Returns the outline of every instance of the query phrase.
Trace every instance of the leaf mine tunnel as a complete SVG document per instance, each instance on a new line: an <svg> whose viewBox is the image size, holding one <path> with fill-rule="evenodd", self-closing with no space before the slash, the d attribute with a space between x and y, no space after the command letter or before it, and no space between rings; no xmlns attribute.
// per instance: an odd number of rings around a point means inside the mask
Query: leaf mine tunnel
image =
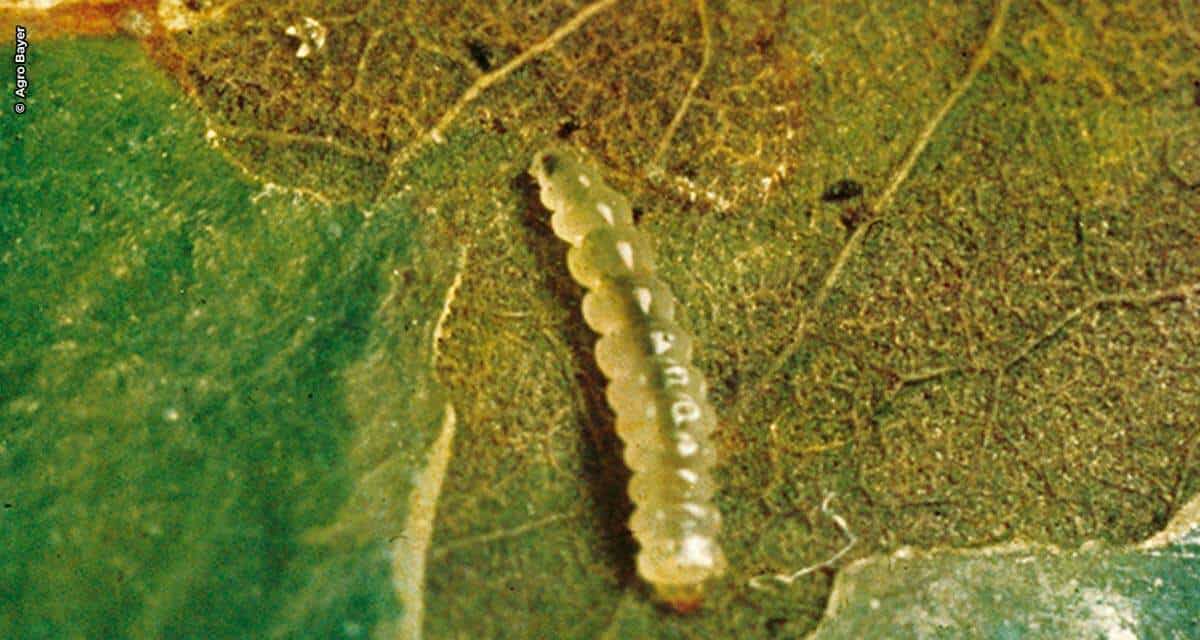
<svg viewBox="0 0 1200 640"><path fill-rule="evenodd" d="M704 376L691 363L693 338L675 322L675 300L666 285L656 276L652 244L646 235L634 227L629 200L605 184L598 173L571 149L551 148L536 155L529 172L539 182L541 202L552 212L551 225L555 235L571 244L567 259L570 275L588 290L581 305L585 322L601 336L594 349L598 367L610 382L605 395L616 416L616 430L624 443L624 459L633 472L629 490L635 509L629 525L640 546L637 562L639 575L653 586L656 596L679 611L690 611L701 605L704 583L723 572L726 562L716 540L721 517L712 501L715 486L710 472L716 457L709 438L716 425L714 410L707 401Z"/></svg>

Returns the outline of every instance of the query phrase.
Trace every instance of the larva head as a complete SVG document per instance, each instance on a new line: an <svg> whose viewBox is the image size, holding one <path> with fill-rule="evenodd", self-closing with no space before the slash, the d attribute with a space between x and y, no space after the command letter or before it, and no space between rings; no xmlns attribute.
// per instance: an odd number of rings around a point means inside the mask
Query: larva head
<svg viewBox="0 0 1200 640"><path fill-rule="evenodd" d="M628 226L632 224L632 213L627 199L604 184L599 174L573 150L555 147L538 153L531 164L530 173L539 183L542 204L554 213L550 222L556 235L575 246L580 245L587 234L594 229L606 226Z"/></svg>
<svg viewBox="0 0 1200 640"><path fill-rule="evenodd" d="M639 574L653 586L656 598L677 611L683 613L697 609L703 603L704 583L724 573L726 562L720 549L713 538L701 535L686 535L680 540L666 539L646 545L645 536L639 535L635 528L635 535L643 547L637 559Z"/></svg>
<svg viewBox="0 0 1200 640"><path fill-rule="evenodd" d="M701 608L704 598L703 583L692 583L688 584L661 584L655 585L655 597L678 613L683 614L691 613Z"/></svg>
<svg viewBox="0 0 1200 640"><path fill-rule="evenodd" d="M539 185L542 204L549 210L553 212L558 210L561 206L564 194L558 184L561 180L560 176L562 172L570 170L570 160L567 152L557 149L549 149L536 154L528 171L537 181Z"/></svg>

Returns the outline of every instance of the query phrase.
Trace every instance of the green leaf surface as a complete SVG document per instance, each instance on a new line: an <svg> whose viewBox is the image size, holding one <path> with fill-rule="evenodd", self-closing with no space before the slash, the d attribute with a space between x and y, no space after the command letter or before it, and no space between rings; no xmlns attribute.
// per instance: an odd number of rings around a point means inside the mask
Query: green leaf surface
<svg viewBox="0 0 1200 640"><path fill-rule="evenodd" d="M1137 548L1113 549L1091 544L1067 553L1053 548L1018 545L969 551L923 553L904 548L891 556L863 559L840 573L824 622L809 640L828 640L877 637L898 638L987 638L1006 639L1103 638L1135 640L1139 638L1188 638L1200 635L1200 603L1195 596L1200 574L1200 498L1183 510L1192 512L1177 519L1178 535Z"/></svg>
<svg viewBox="0 0 1200 640"><path fill-rule="evenodd" d="M187 26L144 52L127 40L32 41L30 111L0 121L0 637L312 637L551 638L800 637L816 629L842 564L903 548L969 549L1008 544L1070 548L1099 539L1123 572L1127 545L1160 530L1200 487L1200 209L1195 6L1128 4L601 2L591 3L243 3L194 9ZM721 422L717 476L729 567L699 614L682 618L656 607L634 573L623 465L573 282L525 171L534 152L559 137L588 150L608 179L631 198L692 332ZM299 56L308 17L328 36ZM953 563L931 563L930 580L962 573ZM829 567L848 530L859 542ZM845 528L820 508L828 495Z"/></svg>
<svg viewBox="0 0 1200 640"><path fill-rule="evenodd" d="M356 636L398 615L388 557L388 522L351 544L308 544L305 533L331 524L353 496L367 447L403 496L441 419L441 406L421 397L429 394L428 339L445 283L429 284L414 238L414 218L402 204L384 206L369 224L355 205L330 206L246 179L206 144L196 111L131 42L86 40L45 43L34 60L40 85L25 116L3 118L4 162L0 315L4 344L0 357L0 493L3 497L3 556L0 562L0 637L13 638ZM389 411L397 426L373 425L373 413ZM389 447L361 443L371 428ZM387 519L398 521L406 515L402 498Z"/></svg>

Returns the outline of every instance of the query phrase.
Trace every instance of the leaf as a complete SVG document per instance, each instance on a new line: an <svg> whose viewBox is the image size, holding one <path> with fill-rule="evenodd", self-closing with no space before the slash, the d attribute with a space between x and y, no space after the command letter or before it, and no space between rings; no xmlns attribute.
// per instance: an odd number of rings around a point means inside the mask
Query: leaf
<svg viewBox="0 0 1200 640"><path fill-rule="evenodd" d="M0 319L6 340L0 361L3 395L0 488L4 501L0 635L7 637L265 637L269 635L356 636L399 616L387 553L389 540L406 514L405 492L441 422L442 403L428 368L430 333L446 285L421 247L410 211L401 203L380 206L379 217L368 221L356 205L335 205L246 178L204 143L203 129L193 109L129 42L62 41L38 44L36 91L23 118L4 118L5 159ZM311 543L313 532L342 523L350 501L386 514L362 525L373 531L340 546ZM372 494L360 476L385 467L400 499Z"/></svg>
<svg viewBox="0 0 1200 640"><path fill-rule="evenodd" d="M1105 637L1130 638L1195 634L1199 629L1194 590L1200 579L1200 563L1196 563L1200 526L1195 517L1200 500L1194 500L1180 512L1193 511L1188 518L1176 518L1174 526L1180 534L1172 542L1142 545L1140 549L1112 549L1093 544L1069 551L1026 545L1011 545L967 551L921 553L905 548L888 557L862 559L839 574L825 621L811 637L815 640L869 637L1019 637L1026 638Z"/></svg>
<svg viewBox="0 0 1200 640"><path fill-rule="evenodd" d="M814 630L832 586L828 572L810 572L785 589L754 590L750 579L822 563L844 545L839 530L819 514L827 493L858 540L847 561L908 546L970 548L1018 541L1072 548L1089 539L1128 544L1161 528L1198 488L1200 242L1189 135L1195 128L1196 37L1186 5L1039 3L849 4L674 2L529 3L397 6L392 3L241 3L149 46L196 102L169 112L169 86L127 47L95 42L44 44L29 118L5 118L5 211L60 211L57 216L4 215L3 326L18 329L0 358L4 392L3 490L36 506L7 510L3 585L42 637L68 627L85 635L387 635L412 622L393 590L396 535L406 530L415 478L426 472L450 402L457 418L427 558L423 632L430 637L768 637ZM558 133L589 149L634 202L693 333L722 423L719 497L731 570L700 615L681 619L655 608L633 574L622 461L563 254L523 175L532 152ZM302 58L286 28L310 17L329 30L325 45ZM845 179L863 186L863 196L825 203L820 195ZM70 65L113 83L82 82ZM132 534L157 521L164 534Z"/></svg>

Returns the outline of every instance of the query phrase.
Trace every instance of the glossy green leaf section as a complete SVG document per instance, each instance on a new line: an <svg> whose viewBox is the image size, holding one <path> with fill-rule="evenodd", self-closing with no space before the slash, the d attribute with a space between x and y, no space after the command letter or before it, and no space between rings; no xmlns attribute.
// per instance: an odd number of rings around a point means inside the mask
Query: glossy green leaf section
<svg viewBox="0 0 1200 640"><path fill-rule="evenodd" d="M427 547L424 583L412 588L428 638L797 638L820 622L837 573L809 570L784 588L763 577L795 574L838 553L844 535L820 509L827 499L859 542L834 565L914 549L975 549L1023 543L1073 549L1094 538L1118 550L1161 529L1200 488L1199 270L1196 3L1067 2L803 3L621 0L520 65L509 65L592 3L245 2L187 3L193 27L170 39L203 116L131 44L31 41L29 114L18 121L0 104L0 637L380 637L415 620L395 599L394 572L415 566L402 556L413 485L440 489ZM625 466L579 287L525 169L551 141L588 150L655 245L656 265L697 345L692 365L705 376L716 419L714 480L729 568L698 613L679 617L656 607L636 576ZM442 482L424 483L431 442L440 442L444 400L459 416ZM329 29L325 47L296 57L306 17ZM401 153L445 117L444 142ZM433 325L444 316L439 360L432 361ZM449 285L462 273L457 301L447 307Z"/></svg>
<svg viewBox="0 0 1200 640"><path fill-rule="evenodd" d="M1108 548L1090 544L1069 552L1046 547L1013 545L976 551L913 552L866 559L846 569L839 576L828 611L828 617L809 640L835 640L857 638L980 638L1007 639L1103 638L1121 640L1143 638L1188 638L1200 636L1200 601L1196 597L1200 574L1200 500L1195 500L1189 522L1178 524L1179 535L1168 543L1147 548Z"/></svg>
<svg viewBox="0 0 1200 640"><path fill-rule="evenodd" d="M388 516L350 526L375 535L321 537L353 498L368 505L388 498L361 491L363 430L372 425L392 443L370 461L391 471L397 496L407 495L410 472L423 462L399 452L420 452L436 434L441 406L428 379L429 333L446 282L423 281L413 245L411 217L402 203L382 204L369 220L355 206L337 206L251 181L205 143L203 124L190 103L132 42L82 40L38 43L31 65L37 81L27 115L0 117L0 540L0 638L232 637L363 637L380 622L401 616L393 594L387 546L405 514L404 500L377 507ZM382 352L388 359L364 377L365 358ZM387 293L396 301L379 311Z"/></svg>

